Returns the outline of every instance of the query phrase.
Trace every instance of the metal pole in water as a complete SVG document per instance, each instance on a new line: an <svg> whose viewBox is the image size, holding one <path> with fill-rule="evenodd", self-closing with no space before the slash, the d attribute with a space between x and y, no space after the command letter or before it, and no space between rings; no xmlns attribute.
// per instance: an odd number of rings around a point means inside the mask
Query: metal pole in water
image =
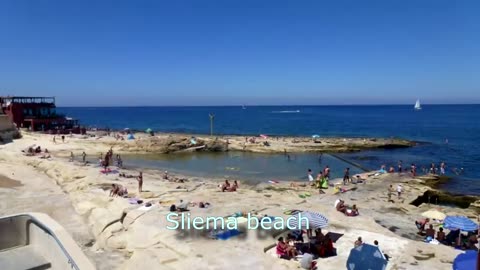
<svg viewBox="0 0 480 270"><path fill-rule="evenodd" d="M209 114L210 122L210 135L213 136L213 122L215 115L212 113Z"/></svg>

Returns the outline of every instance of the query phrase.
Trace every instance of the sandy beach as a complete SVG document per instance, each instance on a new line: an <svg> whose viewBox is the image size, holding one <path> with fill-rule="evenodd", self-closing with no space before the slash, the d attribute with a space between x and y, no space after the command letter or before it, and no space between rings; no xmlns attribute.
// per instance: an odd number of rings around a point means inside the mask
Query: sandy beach
<svg viewBox="0 0 480 270"><path fill-rule="evenodd" d="M105 174L97 164L82 164L80 154L84 151L92 158L113 148L114 153L149 152L155 151L167 153L189 150L190 135L159 135L154 138L136 134L136 140L117 140L109 136L97 137L67 136L63 143L58 136L54 144L51 135L24 134L23 138L0 146L0 196L1 200L0 215L30 211L46 212L67 229L98 269L246 269L299 269L299 262L279 259L274 253L275 232L266 232L264 236L259 236L257 231L248 231L239 236L224 241L211 239L202 235L184 236L179 231L167 229L168 223L166 219L171 204L177 204L181 201L198 203L189 207L191 217L225 217L238 212L248 212L261 216L267 215L286 218L285 211L291 209L309 210L324 214L329 220L329 225L324 231L342 235L334 244L338 256L317 259L321 269L344 269L349 254L355 240L360 236L366 244L378 240L382 251L391 257L387 269L451 269L453 260L461 251L446 246L423 243L423 237L418 236L414 221L421 217L421 213L433 208L441 211L448 215L466 215L476 222L478 210L474 205L464 209L453 206L430 205L425 203L417 207L410 203L430 189L421 179L413 179L407 174L363 175L367 184L350 184L344 188L353 190L335 194L333 188L325 189L323 195L311 187L291 187L289 183L246 185L240 179L240 188L235 192L221 192L218 186L224 179L197 177L194 173L187 175L169 175L170 179L187 179L179 182L164 180L162 171L144 170L143 192L138 193L136 178L119 177L118 172L136 176L138 171L118 169L112 166L112 172ZM414 144L409 141L385 139L318 139L319 143L311 139L299 139L297 143L291 138L268 139L269 146L265 146L262 141L245 144L245 137L233 136L215 138L196 136L196 142L210 149L225 149L217 145L228 145L228 150L261 152L356 151L369 148L386 147L407 147ZM354 217L348 217L334 209L334 203L339 197L349 204L357 204L361 215ZM118 184L128 189L129 197L142 200L142 204L130 204L129 199L109 196L111 184ZM48 149L52 158L42 159L41 155L25 156L21 151L33 145ZM402 184L404 193L400 199L393 197L393 202L387 202L387 186ZM209 202L211 207L199 209L198 202ZM74 162L67 160L71 152L75 152L76 158ZM151 203L152 207L144 207L145 203Z"/></svg>

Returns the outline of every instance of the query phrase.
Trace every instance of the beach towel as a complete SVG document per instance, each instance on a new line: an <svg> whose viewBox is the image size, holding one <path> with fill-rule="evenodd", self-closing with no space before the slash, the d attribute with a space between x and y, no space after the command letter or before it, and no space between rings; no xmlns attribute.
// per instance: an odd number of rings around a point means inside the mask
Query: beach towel
<svg viewBox="0 0 480 270"><path fill-rule="evenodd" d="M305 193L303 194L299 194L299 197L302 198L310 197L312 195L309 193Z"/></svg>
<svg viewBox="0 0 480 270"><path fill-rule="evenodd" d="M137 210L144 211L148 211L152 209L153 207L154 206L150 204L150 206L144 205L138 208Z"/></svg>
<svg viewBox="0 0 480 270"><path fill-rule="evenodd" d="M233 230L228 230L217 234L215 235L217 239L224 240L226 240L232 237L234 237L240 235L241 233L240 231L236 229L231 229Z"/></svg>
<svg viewBox="0 0 480 270"><path fill-rule="evenodd" d="M272 184L276 184L280 182L276 180L269 180L268 183Z"/></svg>
<svg viewBox="0 0 480 270"><path fill-rule="evenodd" d="M288 215L298 215L296 214L303 212L300 210L287 210L283 212L283 214Z"/></svg>
<svg viewBox="0 0 480 270"><path fill-rule="evenodd" d="M333 232L329 232L324 236L329 236L333 243L337 243L335 242L339 240L338 239L342 237L344 234L337 233Z"/></svg>
<svg viewBox="0 0 480 270"><path fill-rule="evenodd" d="M102 173L108 173L112 171L110 168L105 169L107 170L103 169L99 171Z"/></svg>
<svg viewBox="0 0 480 270"><path fill-rule="evenodd" d="M241 212L236 212L230 216L235 217L239 217L243 216L243 213Z"/></svg>
<svg viewBox="0 0 480 270"><path fill-rule="evenodd" d="M130 204L139 204L143 203L143 200L136 198L129 198L128 201Z"/></svg>
<svg viewBox="0 0 480 270"><path fill-rule="evenodd" d="M262 217L262 220L265 219L270 221L271 222L275 221L277 218L278 217L270 216L266 216Z"/></svg>

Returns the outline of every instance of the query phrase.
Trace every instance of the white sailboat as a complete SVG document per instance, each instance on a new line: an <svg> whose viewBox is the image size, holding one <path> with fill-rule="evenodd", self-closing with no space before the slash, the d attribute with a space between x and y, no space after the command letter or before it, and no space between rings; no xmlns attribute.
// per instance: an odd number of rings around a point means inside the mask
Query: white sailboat
<svg viewBox="0 0 480 270"><path fill-rule="evenodd" d="M418 98L417 100L414 107L415 110L421 110L422 109L420 104L420 100Z"/></svg>

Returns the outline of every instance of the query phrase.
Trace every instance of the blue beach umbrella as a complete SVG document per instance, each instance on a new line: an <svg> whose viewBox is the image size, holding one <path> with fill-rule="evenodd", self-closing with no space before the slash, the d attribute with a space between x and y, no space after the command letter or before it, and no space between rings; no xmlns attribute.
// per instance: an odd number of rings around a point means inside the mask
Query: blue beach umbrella
<svg viewBox="0 0 480 270"><path fill-rule="evenodd" d="M307 211L303 212L300 212L292 216L288 221L288 226L291 228L295 228L306 229L308 223L308 228L311 229L324 228L328 226L328 220L326 217L319 213ZM300 225L299 227L299 223L301 223ZM300 222L299 220L300 217Z"/></svg>
<svg viewBox="0 0 480 270"><path fill-rule="evenodd" d="M388 262L383 254L378 247L368 244L363 244L359 246L352 249L347 260L346 266L348 270L385 270Z"/></svg>
<svg viewBox="0 0 480 270"><path fill-rule="evenodd" d="M472 270L477 269L476 266L478 253L474 250L469 250L464 253L460 254L454 259L453 266L452 270Z"/></svg>
<svg viewBox="0 0 480 270"><path fill-rule="evenodd" d="M463 231L468 231L466 232L474 231L478 229L478 225L474 222L468 218L464 216L447 216L444 221L444 227L448 229L459 229Z"/></svg>

